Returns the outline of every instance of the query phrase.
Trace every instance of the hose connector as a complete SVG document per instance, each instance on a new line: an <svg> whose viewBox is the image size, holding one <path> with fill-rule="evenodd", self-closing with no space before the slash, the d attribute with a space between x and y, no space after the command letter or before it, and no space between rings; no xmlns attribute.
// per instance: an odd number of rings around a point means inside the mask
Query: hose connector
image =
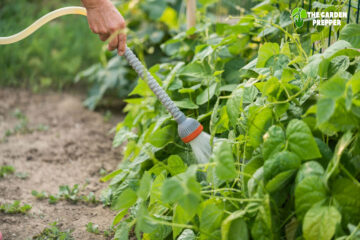
<svg viewBox="0 0 360 240"><path fill-rule="evenodd" d="M188 143L190 142L198 136L203 131L203 127L196 119L190 118L186 118L185 120L178 124L178 133L180 137L184 143Z"/></svg>

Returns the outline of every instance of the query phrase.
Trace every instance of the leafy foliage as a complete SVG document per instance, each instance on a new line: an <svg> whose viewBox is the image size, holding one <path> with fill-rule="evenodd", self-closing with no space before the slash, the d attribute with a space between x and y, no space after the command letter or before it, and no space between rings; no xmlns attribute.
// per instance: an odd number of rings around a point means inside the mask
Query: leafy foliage
<svg viewBox="0 0 360 240"><path fill-rule="evenodd" d="M133 227L138 239L283 239L321 239L344 238L357 235L359 221L360 169L359 109L360 105L359 85L360 53L356 48L357 35L346 38L349 26L340 31L341 39L321 53L310 54L307 41L314 41L310 35L306 41L291 33L295 26L271 24L277 30L271 33L266 29L266 20L253 16L244 16L234 25L207 22L185 32L180 32L161 46L162 51L172 59L150 67L150 71L175 102L187 115L199 120L212 137L224 139L214 143L212 156L208 164L197 164L189 147L181 142L176 133L175 123L156 99L144 81L140 80L126 101L126 118L117 126L114 147L124 144L124 158L119 168L102 179L111 182L102 197L103 202L119 212L112 224L117 227L114 236L127 236ZM265 3L254 8L256 14L269 13L271 4ZM259 47L251 42L257 40L258 34L266 34L270 40ZM285 35L272 35L278 31L285 31Z"/></svg>

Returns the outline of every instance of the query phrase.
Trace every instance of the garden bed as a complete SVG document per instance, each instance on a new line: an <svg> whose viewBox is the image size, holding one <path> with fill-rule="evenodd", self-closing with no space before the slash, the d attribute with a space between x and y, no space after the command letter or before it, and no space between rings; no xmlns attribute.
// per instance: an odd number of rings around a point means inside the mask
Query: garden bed
<svg viewBox="0 0 360 240"><path fill-rule="evenodd" d="M92 191L98 200L101 190L106 186L98 180L102 173L115 168L121 159L119 151L112 149L112 135L108 133L112 126L101 114L88 111L82 105L81 98L68 94L60 94L52 92L44 94L32 94L28 91L8 89L0 89L0 132L2 139L0 146L0 166L7 165L14 167L16 171L0 179L0 204L11 203L15 200L20 200L21 204L29 204L33 208L24 215L20 213L15 214L3 213L0 209L0 230L6 240L19 239L26 239L38 234L51 223L55 221L59 223L59 229L74 229L73 236L77 239L103 239L102 235L96 236L86 231L85 225L91 222L98 224L100 231L108 229L114 216L109 208L105 208L100 204L80 200L75 204L69 201L60 199L56 204L50 204L47 199L39 200L31 194L33 189L39 192L45 191L49 195L56 195L60 185L68 185L71 189L75 184L79 184L79 191L78 196L86 196Z"/></svg>

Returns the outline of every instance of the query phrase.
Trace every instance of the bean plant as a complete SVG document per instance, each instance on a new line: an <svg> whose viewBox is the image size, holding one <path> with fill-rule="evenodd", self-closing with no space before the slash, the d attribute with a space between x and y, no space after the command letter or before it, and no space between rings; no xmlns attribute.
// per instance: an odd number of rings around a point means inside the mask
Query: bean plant
<svg viewBox="0 0 360 240"><path fill-rule="evenodd" d="M116 230L114 239L126 239L133 233L140 239L216 240L257 239L305 239L309 240L358 239L360 235L360 126L360 36L353 33L360 32L360 25L348 24L339 29L339 38L329 47L321 51L312 51L311 46L317 39L312 39L311 34L301 36L291 22L281 25L279 19L285 15L278 15L275 22L260 15L269 11L271 3L255 7L256 14L242 16L235 25L209 22L205 19L194 28L180 32L162 45L161 50L170 57L165 61L151 67L150 72L186 115L198 119L214 140L212 156L207 164L198 164L189 146L184 144L178 136L176 123L161 105L143 80L139 79L137 85L126 100L126 117L116 128L114 147L124 146L123 159L118 169L104 177L101 181L109 181L109 187L102 193L102 201L118 212L112 223Z"/></svg>

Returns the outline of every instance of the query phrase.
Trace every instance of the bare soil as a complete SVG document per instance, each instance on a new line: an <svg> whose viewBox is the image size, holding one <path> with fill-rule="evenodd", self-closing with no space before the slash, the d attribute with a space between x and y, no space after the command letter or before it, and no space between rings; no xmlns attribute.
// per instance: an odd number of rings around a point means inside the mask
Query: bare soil
<svg viewBox="0 0 360 240"><path fill-rule="evenodd" d="M85 225L90 222L98 224L100 230L106 230L110 226L115 213L99 204L97 205L81 203L73 204L64 200L54 205L45 200L38 200L31 194L31 190L45 191L51 194L57 194L60 185L68 185L72 187L75 183L85 187L82 193L86 194L92 191L99 199L102 189L106 188L106 183L100 183L100 169L102 168L109 172L115 169L121 158L119 149L112 149L112 142L113 134L108 133L115 123L105 122L102 114L86 110L82 104L82 98L77 95L51 92L38 94L33 94L27 90L0 89L0 165L10 165L15 167L17 173L25 173L29 176L24 180L14 174L0 179L0 203L10 203L16 200L32 205L32 209L26 214L10 214L0 213L0 231L3 235L4 240L12 240L31 239L34 235L38 234L51 223L55 221L61 224L61 230L74 229L73 235L74 239L106 239L101 235L95 235L86 231ZM13 116L14 109L19 109L28 119L28 128L34 130L29 133L19 133L3 138L7 130L13 130L19 124L19 120ZM42 129L38 130L40 124Z"/></svg>

